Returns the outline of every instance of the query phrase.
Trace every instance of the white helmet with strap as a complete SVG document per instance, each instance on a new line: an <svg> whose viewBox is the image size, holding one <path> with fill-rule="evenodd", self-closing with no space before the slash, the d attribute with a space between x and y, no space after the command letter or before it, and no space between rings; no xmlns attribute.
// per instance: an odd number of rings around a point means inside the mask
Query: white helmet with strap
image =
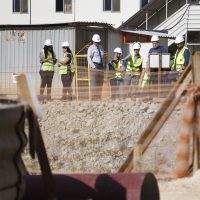
<svg viewBox="0 0 200 200"><path fill-rule="evenodd" d="M141 46L138 42L133 44L133 49L136 50L141 48Z"/></svg>
<svg viewBox="0 0 200 200"><path fill-rule="evenodd" d="M151 39L151 42L158 42L159 41L159 37L157 35L153 35Z"/></svg>
<svg viewBox="0 0 200 200"><path fill-rule="evenodd" d="M46 39L48 40L45 40L45 44L43 45L48 46L52 46L52 43L50 39Z"/></svg>
<svg viewBox="0 0 200 200"><path fill-rule="evenodd" d="M63 42L62 45L62 47L69 47L69 42Z"/></svg>
<svg viewBox="0 0 200 200"><path fill-rule="evenodd" d="M184 42L184 37L182 35L178 35L175 40L175 44L178 44Z"/></svg>
<svg viewBox="0 0 200 200"><path fill-rule="evenodd" d="M116 53L122 54L122 52L121 48L117 47L118 48L115 48L113 52Z"/></svg>
<svg viewBox="0 0 200 200"><path fill-rule="evenodd" d="M98 34L94 34L92 38L92 41L95 42L101 42L100 36Z"/></svg>

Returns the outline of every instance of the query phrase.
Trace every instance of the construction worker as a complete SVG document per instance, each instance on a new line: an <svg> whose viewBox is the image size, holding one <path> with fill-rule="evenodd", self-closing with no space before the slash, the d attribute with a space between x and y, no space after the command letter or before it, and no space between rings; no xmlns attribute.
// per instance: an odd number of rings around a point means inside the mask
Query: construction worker
<svg viewBox="0 0 200 200"><path fill-rule="evenodd" d="M104 79L104 70L103 72L104 62L103 60L104 56L104 51L101 45L100 46L101 39L99 35L98 34L94 34L92 38L93 44L88 48L87 55L88 63L90 67L91 80L92 94L92 99L100 99L101 97L102 88Z"/></svg>
<svg viewBox="0 0 200 200"><path fill-rule="evenodd" d="M40 61L41 65L40 72L39 72L41 77L40 94L40 100L43 100L44 98L44 92L46 85L47 87L47 100L51 100L51 94L52 82L54 74L54 66L56 62L56 56L53 50L53 48L52 43L50 39L47 39L45 42L44 46L40 54Z"/></svg>
<svg viewBox="0 0 200 200"><path fill-rule="evenodd" d="M175 45L176 43L177 48L174 58L173 64L171 68L172 72L173 70L177 76L178 77L173 77L176 79L180 76L185 68L186 68L190 61L190 55L191 55L190 51L185 45L185 41L183 36L182 35L178 35L180 36L177 36L175 40Z"/></svg>
<svg viewBox="0 0 200 200"><path fill-rule="evenodd" d="M110 80L111 92L112 99L114 99L118 97L122 97L123 93L123 80L124 78L123 73L125 70L124 60L123 62L121 59L122 52L121 48L117 47L118 48L115 48L113 52L114 52L114 56L113 60L111 60L108 64L109 70L112 71L113 69L113 73L110 73L110 77L109 75ZM119 87L114 87L117 86Z"/></svg>
<svg viewBox="0 0 200 200"><path fill-rule="evenodd" d="M160 46L159 39L160 38L156 35L153 35L151 38L152 46L153 46L149 51L149 53L167 53L167 50L162 46Z"/></svg>
<svg viewBox="0 0 200 200"><path fill-rule="evenodd" d="M125 77L124 79L125 85L138 85L142 69L142 57L139 52L141 47L140 43L137 42L133 44L133 53L128 55L128 56L123 59L123 60L127 61L127 65L126 68Z"/></svg>
<svg viewBox="0 0 200 200"><path fill-rule="evenodd" d="M142 87L143 87L147 85L149 85L149 83L156 83L157 85L158 81L158 69L156 68L152 69L151 66L147 66L147 67L143 69L141 78L143 79L141 85L142 83ZM156 35L153 35L151 38L152 48L150 48L149 53L149 54L160 53L167 53L167 50L162 46L160 46L159 39L160 38ZM164 75L160 78L162 79L161 82L164 82L165 77Z"/></svg>
<svg viewBox="0 0 200 200"><path fill-rule="evenodd" d="M63 42L62 45L63 53L63 57L62 61L58 61L58 66L60 67L59 72L59 73L61 76L61 78L63 86L63 90L61 100L72 100L72 96L71 85L74 73L74 71L71 67L71 64L73 59L73 55L68 42Z"/></svg>
<svg viewBox="0 0 200 200"><path fill-rule="evenodd" d="M141 77L142 65L142 61L143 61L142 57L139 52L140 52L140 50L141 46L139 42L135 42L133 45L133 53L126 56L123 60L127 61L126 71L125 72L124 85L129 87L126 87L123 89L127 90L127 95L130 96L132 92L130 87L128 86L133 85L139 85L140 75Z"/></svg>

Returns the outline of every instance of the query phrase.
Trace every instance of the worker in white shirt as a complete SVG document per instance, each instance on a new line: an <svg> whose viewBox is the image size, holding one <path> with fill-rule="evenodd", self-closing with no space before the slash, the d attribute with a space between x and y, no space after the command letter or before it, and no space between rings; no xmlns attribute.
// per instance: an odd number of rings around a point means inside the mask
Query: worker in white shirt
<svg viewBox="0 0 200 200"><path fill-rule="evenodd" d="M104 51L101 45L100 46L101 39L99 35L98 34L94 34L92 38L93 44L88 48L87 55L88 63L90 67L91 79L92 94L92 99L95 100L100 99L101 97L102 88L104 79Z"/></svg>

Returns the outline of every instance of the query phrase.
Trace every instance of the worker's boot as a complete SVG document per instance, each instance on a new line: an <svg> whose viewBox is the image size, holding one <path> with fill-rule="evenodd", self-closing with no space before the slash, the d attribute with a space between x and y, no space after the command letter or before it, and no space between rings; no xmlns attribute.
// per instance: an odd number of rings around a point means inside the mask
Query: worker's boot
<svg viewBox="0 0 200 200"><path fill-rule="evenodd" d="M61 100L67 100L67 88L63 88L63 90Z"/></svg>
<svg viewBox="0 0 200 200"><path fill-rule="evenodd" d="M68 89L68 93L67 98L70 102L72 99L72 91L70 86Z"/></svg>
<svg viewBox="0 0 200 200"><path fill-rule="evenodd" d="M51 98L51 88L47 88L47 100L49 101L53 100Z"/></svg>
<svg viewBox="0 0 200 200"><path fill-rule="evenodd" d="M44 88L40 88L40 95L38 97L39 101L42 102L44 101Z"/></svg>

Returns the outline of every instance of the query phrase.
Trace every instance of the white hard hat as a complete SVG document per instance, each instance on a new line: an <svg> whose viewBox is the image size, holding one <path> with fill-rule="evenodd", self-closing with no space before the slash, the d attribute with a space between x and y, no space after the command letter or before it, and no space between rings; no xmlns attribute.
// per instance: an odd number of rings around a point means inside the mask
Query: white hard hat
<svg viewBox="0 0 200 200"><path fill-rule="evenodd" d="M50 39L46 39L48 40L45 40L45 45L48 46L52 46L52 43Z"/></svg>
<svg viewBox="0 0 200 200"><path fill-rule="evenodd" d="M133 45L133 49L136 50L136 49L140 49L141 47L139 43L134 43Z"/></svg>
<svg viewBox="0 0 200 200"><path fill-rule="evenodd" d="M101 42L100 36L98 34L94 34L92 38L92 41L95 42Z"/></svg>
<svg viewBox="0 0 200 200"><path fill-rule="evenodd" d="M175 44L178 44L184 42L184 37L182 35L178 35L175 40Z"/></svg>
<svg viewBox="0 0 200 200"><path fill-rule="evenodd" d="M159 37L157 35L153 35L151 39L151 42L158 42L159 41Z"/></svg>
<svg viewBox="0 0 200 200"><path fill-rule="evenodd" d="M70 47L69 42L63 42L62 45L62 47L69 47L69 45Z"/></svg>
<svg viewBox="0 0 200 200"><path fill-rule="evenodd" d="M117 47L118 48L115 48L113 52L116 53L122 54L122 52L121 48Z"/></svg>

